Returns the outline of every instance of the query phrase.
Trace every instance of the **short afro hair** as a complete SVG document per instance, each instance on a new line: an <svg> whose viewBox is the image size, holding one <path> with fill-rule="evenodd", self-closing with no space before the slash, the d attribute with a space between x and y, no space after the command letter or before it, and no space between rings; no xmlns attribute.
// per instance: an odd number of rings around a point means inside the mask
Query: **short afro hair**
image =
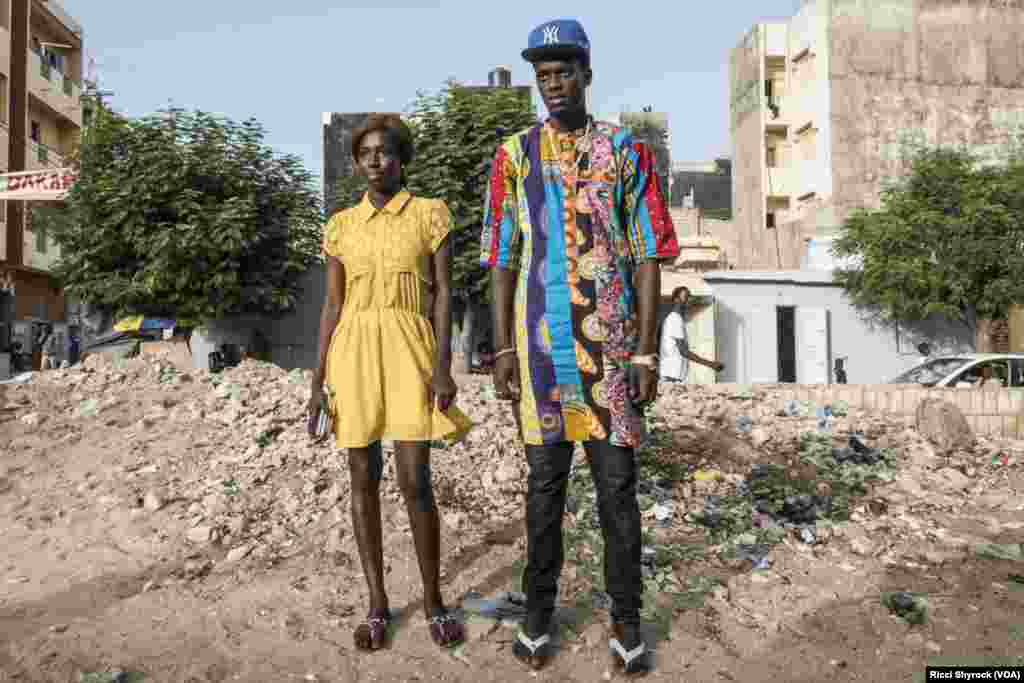
<svg viewBox="0 0 1024 683"><path fill-rule="evenodd" d="M677 286L673 291L671 297L673 301L676 300L683 291L687 292L688 296L692 294L691 290L685 286Z"/></svg>
<svg viewBox="0 0 1024 683"><path fill-rule="evenodd" d="M403 167L409 164L414 156L414 144L411 129L398 115L374 113L369 115L365 123L353 133L351 153L354 161L358 160L359 147L364 136L372 132L380 132L388 136L391 142L397 146L400 161Z"/></svg>

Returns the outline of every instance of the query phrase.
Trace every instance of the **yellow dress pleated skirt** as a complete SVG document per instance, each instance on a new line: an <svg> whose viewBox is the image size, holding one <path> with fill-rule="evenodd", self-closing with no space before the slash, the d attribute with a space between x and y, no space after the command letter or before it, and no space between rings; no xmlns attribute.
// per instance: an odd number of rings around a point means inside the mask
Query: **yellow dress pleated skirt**
<svg viewBox="0 0 1024 683"><path fill-rule="evenodd" d="M454 404L442 413L430 397L436 350L434 331L425 307L429 258L450 229L450 215L443 203L399 195L382 210L372 209L367 203L336 215L327 226L324 251L339 258L345 267L345 296L341 316L332 337L327 357L326 382L332 392L337 446L341 448L362 448L379 441L461 441L473 424Z"/></svg>

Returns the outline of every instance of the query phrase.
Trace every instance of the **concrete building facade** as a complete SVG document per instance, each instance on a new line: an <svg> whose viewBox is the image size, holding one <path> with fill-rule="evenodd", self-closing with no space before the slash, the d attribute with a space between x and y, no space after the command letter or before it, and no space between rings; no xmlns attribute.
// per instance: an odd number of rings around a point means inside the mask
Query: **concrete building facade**
<svg viewBox="0 0 1024 683"><path fill-rule="evenodd" d="M82 125L82 27L55 2L47 0L0 0L0 172L30 171L61 168L78 143ZM60 256L58 246L41 230L33 230L23 201L0 202L0 281L8 283L0 297L0 316L9 320L37 319L59 321L65 319L63 298L48 272Z"/></svg>
<svg viewBox="0 0 1024 683"><path fill-rule="evenodd" d="M877 207L881 190L904 172L913 146L967 144L984 153L999 155L1024 123L1024 56L1019 48L1024 38L1024 5L1018 2L931 0L888 0L884 4L862 0L804 0L796 14L786 22L756 24L730 55L730 126L734 153L733 210L739 248L737 269L798 269L808 238L836 233L853 209Z"/></svg>

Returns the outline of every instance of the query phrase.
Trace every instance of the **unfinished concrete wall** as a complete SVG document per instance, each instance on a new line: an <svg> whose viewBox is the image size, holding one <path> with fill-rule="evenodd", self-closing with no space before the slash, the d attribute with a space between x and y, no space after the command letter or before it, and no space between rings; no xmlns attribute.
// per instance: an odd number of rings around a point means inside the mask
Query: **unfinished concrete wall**
<svg viewBox="0 0 1024 683"><path fill-rule="evenodd" d="M730 54L730 125L733 148L733 181L732 185L734 237L737 248L736 268L771 267L771 259L774 255L774 246L765 254L766 239L764 197L763 192L764 156L762 91L764 75L764 37L760 25L753 28Z"/></svg>
<svg viewBox="0 0 1024 683"><path fill-rule="evenodd" d="M890 0L881 4L864 0L831 0L830 47L832 150L836 217L840 222L857 206L875 206L884 183L903 173L908 146L917 143L950 145L968 144L985 154L998 155L1024 119L1024 4L1016 0Z"/></svg>

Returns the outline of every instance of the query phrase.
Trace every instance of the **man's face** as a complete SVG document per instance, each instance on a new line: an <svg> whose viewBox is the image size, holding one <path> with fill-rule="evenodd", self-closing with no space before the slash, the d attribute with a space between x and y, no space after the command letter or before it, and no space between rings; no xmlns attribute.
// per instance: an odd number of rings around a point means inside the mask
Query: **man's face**
<svg viewBox="0 0 1024 683"><path fill-rule="evenodd" d="M371 131L361 138L357 154L357 163L360 169L367 179L368 185L376 191L388 191L399 187L401 176L401 163L398 149L390 136L380 131Z"/></svg>
<svg viewBox="0 0 1024 683"><path fill-rule="evenodd" d="M589 69L583 69L578 61L541 61L533 63L537 84L546 108L551 115L556 117L562 114L585 111L585 88L590 85L592 74Z"/></svg>
<svg viewBox="0 0 1024 683"><path fill-rule="evenodd" d="M678 305L687 305L690 295L688 290L684 289L679 292L676 298Z"/></svg>

